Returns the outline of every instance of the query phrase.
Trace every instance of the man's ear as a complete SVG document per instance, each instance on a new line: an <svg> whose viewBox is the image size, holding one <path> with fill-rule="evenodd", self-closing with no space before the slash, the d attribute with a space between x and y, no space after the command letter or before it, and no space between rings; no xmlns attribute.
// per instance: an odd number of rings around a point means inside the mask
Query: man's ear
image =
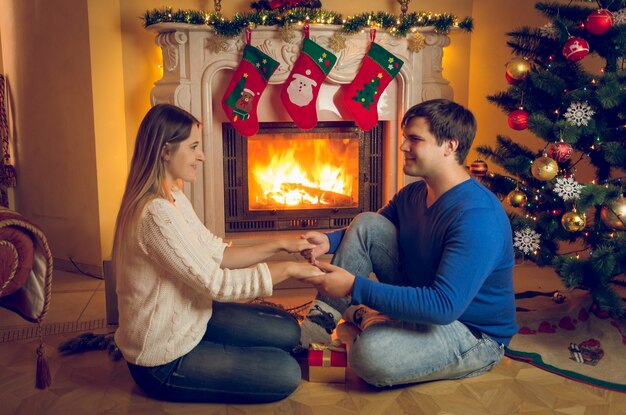
<svg viewBox="0 0 626 415"><path fill-rule="evenodd" d="M446 156L451 155L455 153L459 145L459 140L456 138L451 138L447 140L446 140L444 144L445 148L445 154Z"/></svg>

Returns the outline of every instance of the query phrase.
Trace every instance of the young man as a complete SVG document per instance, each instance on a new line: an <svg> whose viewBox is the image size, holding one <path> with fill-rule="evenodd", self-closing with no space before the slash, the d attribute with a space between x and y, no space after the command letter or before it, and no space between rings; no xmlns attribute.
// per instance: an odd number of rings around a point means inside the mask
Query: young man
<svg viewBox="0 0 626 415"><path fill-rule="evenodd" d="M476 132L476 122L472 113L460 105L445 99L436 99L420 103L408 110L402 120L403 140L400 148L404 155L403 173L423 179L403 187L379 213L365 213L356 217L348 228L326 234L311 231L303 236L318 246L302 254L328 273L322 276L306 279L317 287L320 293L302 326L302 346L312 341L327 341L340 317L357 322L364 316L345 313L350 305L361 306L372 319L360 325L363 330L350 349L349 362L353 370L368 383L381 386L474 376L486 372L499 362L505 347L517 330L512 275L514 260L510 223L499 199L467 173L464 162ZM332 264L319 263L314 259L325 252L334 253ZM372 271L379 282L367 278Z"/></svg>

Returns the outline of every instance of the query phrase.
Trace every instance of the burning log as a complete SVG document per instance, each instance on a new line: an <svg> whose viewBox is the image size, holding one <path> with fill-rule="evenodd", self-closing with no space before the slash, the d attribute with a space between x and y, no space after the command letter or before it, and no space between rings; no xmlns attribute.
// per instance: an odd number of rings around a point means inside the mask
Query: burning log
<svg viewBox="0 0 626 415"><path fill-rule="evenodd" d="M297 191L308 194L314 197L318 200L318 204L322 204L329 205L333 207L341 207L354 205L354 203L351 197L346 195L331 191L315 188L297 183L281 183L281 191L286 192Z"/></svg>

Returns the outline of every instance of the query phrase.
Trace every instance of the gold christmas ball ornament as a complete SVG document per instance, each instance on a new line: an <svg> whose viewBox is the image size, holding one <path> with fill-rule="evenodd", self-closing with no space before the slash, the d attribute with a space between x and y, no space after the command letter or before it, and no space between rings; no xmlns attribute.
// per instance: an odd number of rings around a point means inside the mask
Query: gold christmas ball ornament
<svg viewBox="0 0 626 415"><path fill-rule="evenodd" d="M526 77L529 72L531 68L529 61L523 58L514 58L506 64L506 74L511 78L515 80L522 80Z"/></svg>
<svg viewBox="0 0 626 415"><path fill-rule="evenodd" d="M576 232L582 229L586 226L586 218L585 214L580 214L574 209L571 211L565 213L561 219L561 222L564 229L570 232Z"/></svg>
<svg viewBox="0 0 626 415"><path fill-rule="evenodd" d="M621 198L609 204L602 206L600 214L601 219L604 224L611 229L621 231L626 231L626 198L622 196Z"/></svg>
<svg viewBox="0 0 626 415"><path fill-rule="evenodd" d="M544 154L544 155L536 159L533 163L531 167L531 173L537 180L546 181L552 180L558 173L558 166L557 162L553 159Z"/></svg>
<svg viewBox="0 0 626 415"><path fill-rule="evenodd" d="M506 199L511 206L514 207L519 207L525 205L527 201L527 197L525 193L517 189L512 191L507 195Z"/></svg>

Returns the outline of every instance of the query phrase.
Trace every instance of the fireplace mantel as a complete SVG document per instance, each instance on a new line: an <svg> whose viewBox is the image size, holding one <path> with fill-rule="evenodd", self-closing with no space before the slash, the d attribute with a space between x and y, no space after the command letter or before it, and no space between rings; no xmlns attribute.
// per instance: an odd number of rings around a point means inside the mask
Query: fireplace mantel
<svg viewBox="0 0 626 415"><path fill-rule="evenodd" d="M224 236L224 195L222 157L222 123L228 121L222 111L220 102L229 81L240 62L245 41L243 36L225 39L220 51L213 51L216 33L212 27L177 23L158 23L147 28L156 33L156 43L161 47L163 56L163 78L157 81L151 92L151 104L171 103L189 111L203 122L203 144L207 159L201 174L193 185L186 186L185 190L199 216L217 235ZM404 113L410 106L425 100L436 98L452 98L452 88L442 75L443 48L450 44L450 38L429 28L422 28L417 30L425 37L425 47L417 53L408 50L408 38L396 38L383 31L377 31L376 42L404 61L404 65L394 81L381 96L378 107L380 120L389 121L386 151L386 184L383 200L387 200L410 180L402 174L398 150L399 124ZM269 81L268 87L262 96L258 106L259 121L290 121L278 98L281 85L285 82L301 50L303 31L296 29L294 39L289 43L283 41L277 28L261 26L253 30L251 44L278 61L280 65ZM318 99L319 121L350 120L349 116L337 101L341 86L351 83L358 71L369 44L369 32L362 32L354 35L346 35L346 48L336 53L338 61L322 85ZM337 25L310 25L310 38L327 49L332 35L341 29Z"/></svg>

